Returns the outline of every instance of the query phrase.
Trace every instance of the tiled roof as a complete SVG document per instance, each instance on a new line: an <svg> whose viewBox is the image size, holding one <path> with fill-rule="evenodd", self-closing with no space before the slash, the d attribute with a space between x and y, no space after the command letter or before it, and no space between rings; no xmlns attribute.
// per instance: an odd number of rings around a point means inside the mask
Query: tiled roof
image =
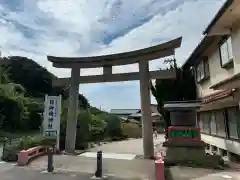
<svg viewBox="0 0 240 180"><path fill-rule="evenodd" d="M129 115L129 117L141 117L141 113L137 113ZM153 113L155 112L151 113L152 118L154 116L162 116L158 113Z"/></svg>
<svg viewBox="0 0 240 180"><path fill-rule="evenodd" d="M134 114L139 112L141 110L139 109L111 109L110 112L112 114Z"/></svg>
<svg viewBox="0 0 240 180"><path fill-rule="evenodd" d="M128 116L130 117L141 117L141 113L135 113L130 115Z"/></svg>

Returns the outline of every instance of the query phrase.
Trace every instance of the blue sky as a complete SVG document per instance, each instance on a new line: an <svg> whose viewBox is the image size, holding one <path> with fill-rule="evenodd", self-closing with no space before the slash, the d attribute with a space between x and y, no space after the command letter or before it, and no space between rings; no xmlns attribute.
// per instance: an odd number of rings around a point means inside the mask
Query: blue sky
<svg viewBox="0 0 240 180"><path fill-rule="evenodd" d="M59 77L69 77L71 72L67 69L56 69L46 60L46 55L67 56L84 56L108 54L134 50L151 46L167 41L183 35L183 42L181 47L176 52L176 58L179 65L183 63L202 38L202 32L211 20L225 0L139 0L135 1L131 0L0 0L0 48L3 56L16 55L25 56L34 60L44 67ZM108 110L112 108L139 108L140 104L139 85L138 81L131 82L111 83L80 85L80 92L86 96L92 105ZM114 73L138 71L137 64L127 66L113 67ZM96 69L86 69L81 71L81 75L102 74L101 67ZM164 66L161 60L155 60L150 63L150 69L155 70ZM153 96L152 103L155 103Z"/></svg>

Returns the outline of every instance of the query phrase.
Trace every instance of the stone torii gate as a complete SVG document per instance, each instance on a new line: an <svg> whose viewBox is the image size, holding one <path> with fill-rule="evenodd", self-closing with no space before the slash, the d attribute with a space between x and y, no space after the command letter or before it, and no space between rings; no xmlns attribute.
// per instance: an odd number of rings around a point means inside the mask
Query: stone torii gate
<svg viewBox="0 0 240 180"><path fill-rule="evenodd" d="M175 78L176 75L175 70L167 70L149 71L149 65L148 61L172 55L175 53L175 49L180 47L182 39L181 37L162 44L139 50L122 53L108 55L87 57L59 57L47 56L48 60L53 63L53 67L62 68L71 68L71 78L61 78L57 79L52 83L55 85L70 85L70 87L68 117L66 135L66 142L65 149L67 153L74 153L75 149L77 115L79 84L90 83L112 82L127 81L140 80L141 109L142 117L142 123L144 158L150 158L154 157L154 152L153 137L151 117L150 100L150 86L149 79L170 79ZM139 72L115 74L112 73L112 67L122 65L132 64L137 62L139 65ZM95 68L97 67L103 67L103 74L101 75L80 76L80 69L87 68Z"/></svg>

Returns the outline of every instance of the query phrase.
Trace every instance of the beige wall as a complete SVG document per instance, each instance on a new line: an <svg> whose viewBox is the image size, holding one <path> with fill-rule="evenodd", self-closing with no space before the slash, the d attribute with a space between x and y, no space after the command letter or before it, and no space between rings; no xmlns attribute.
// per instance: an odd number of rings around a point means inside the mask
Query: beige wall
<svg viewBox="0 0 240 180"><path fill-rule="evenodd" d="M230 140L225 139L211 136L209 135L201 134L201 138L205 143L210 144L217 147L231 152L236 154L240 155L240 143L236 141Z"/></svg>
<svg viewBox="0 0 240 180"><path fill-rule="evenodd" d="M235 30L234 30L231 37L232 37L233 50L234 58L235 58L234 61L234 68L235 74L240 72L240 29L239 27Z"/></svg>
<svg viewBox="0 0 240 180"><path fill-rule="evenodd" d="M237 28L239 29L233 31L231 35L232 39L233 52L234 58L234 68L228 69L221 68L219 51L216 47L208 56L210 73L210 79L197 85L197 87L198 97L202 97L207 96L213 93L218 92L209 88L210 86L215 84L240 72L240 28Z"/></svg>

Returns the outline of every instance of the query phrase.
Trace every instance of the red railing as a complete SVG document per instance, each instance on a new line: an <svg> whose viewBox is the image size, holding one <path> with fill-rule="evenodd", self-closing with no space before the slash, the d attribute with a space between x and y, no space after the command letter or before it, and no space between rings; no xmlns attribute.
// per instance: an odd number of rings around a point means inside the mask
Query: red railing
<svg viewBox="0 0 240 180"><path fill-rule="evenodd" d="M42 146L36 146L38 147L35 147L25 150L20 151L19 155L18 153L18 159L17 163L19 166L23 166L29 163L29 161L39 156L46 154L47 150L47 148Z"/></svg>

